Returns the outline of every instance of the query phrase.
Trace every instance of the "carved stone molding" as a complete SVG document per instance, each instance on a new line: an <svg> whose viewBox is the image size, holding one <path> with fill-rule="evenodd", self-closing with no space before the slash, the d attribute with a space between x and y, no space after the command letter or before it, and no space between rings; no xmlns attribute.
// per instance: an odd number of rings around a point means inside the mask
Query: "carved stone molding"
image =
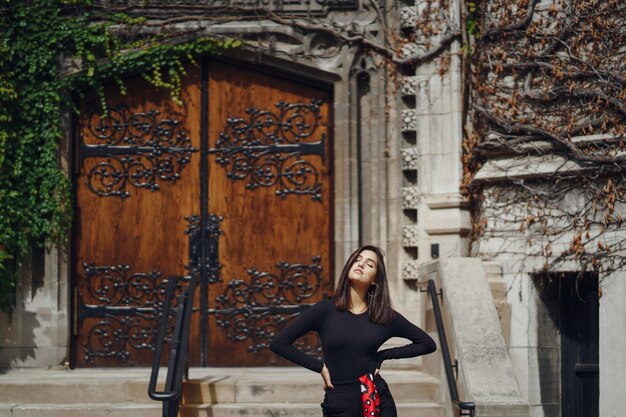
<svg viewBox="0 0 626 417"><path fill-rule="evenodd" d="M417 187L402 187L402 208L406 210L411 209L418 209L420 201L419 188Z"/></svg>
<svg viewBox="0 0 626 417"><path fill-rule="evenodd" d="M419 156L417 148L406 148L401 150L402 160L402 170L415 170L418 168Z"/></svg>

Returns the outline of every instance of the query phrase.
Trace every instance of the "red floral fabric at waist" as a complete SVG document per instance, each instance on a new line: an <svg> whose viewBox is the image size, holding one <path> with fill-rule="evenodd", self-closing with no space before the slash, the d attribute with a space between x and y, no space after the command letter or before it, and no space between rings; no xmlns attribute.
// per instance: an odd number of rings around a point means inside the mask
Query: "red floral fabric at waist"
<svg viewBox="0 0 626 417"><path fill-rule="evenodd" d="M379 417L380 413L380 399L378 391L374 382L374 375L370 373L359 377L361 397L364 417Z"/></svg>

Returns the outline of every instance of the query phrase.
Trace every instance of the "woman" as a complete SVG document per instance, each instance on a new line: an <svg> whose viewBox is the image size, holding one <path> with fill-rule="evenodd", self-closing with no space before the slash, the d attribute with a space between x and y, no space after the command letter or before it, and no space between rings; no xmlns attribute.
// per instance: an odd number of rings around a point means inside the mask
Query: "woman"
<svg viewBox="0 0 626 417"><path fill-rule="evenodd" d="M334 297L317 303L301 315L298 319L275 336L270 345L272 351L301 366L321 374L326 392L322 408L324 417L360 417L364 416L397 417L396 406L386 383L378 373L383 360L415 357L436 351L435 341L422 330L392 309L382 250L376 246L364 245L350 256L341 273ZM309 331L318 331L322 344L324 361L305 354L291 344ZM378 351L381 345L393 336L409 339L412 343L407 345Z"/></svg>

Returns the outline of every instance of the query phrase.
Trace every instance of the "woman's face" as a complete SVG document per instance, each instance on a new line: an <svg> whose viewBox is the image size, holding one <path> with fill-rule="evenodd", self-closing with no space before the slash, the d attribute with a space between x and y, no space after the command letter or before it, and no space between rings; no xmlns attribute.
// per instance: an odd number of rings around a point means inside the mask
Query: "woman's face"
<svg viewBox="0 0 626 417"><path fill-rule="evenodd" d="M351 281L352 285L358 283L368 287L375 281L378 264L378 258L375 252L367 249L359 253L356 260L350 268L348 275L348 277Z"/></svg>

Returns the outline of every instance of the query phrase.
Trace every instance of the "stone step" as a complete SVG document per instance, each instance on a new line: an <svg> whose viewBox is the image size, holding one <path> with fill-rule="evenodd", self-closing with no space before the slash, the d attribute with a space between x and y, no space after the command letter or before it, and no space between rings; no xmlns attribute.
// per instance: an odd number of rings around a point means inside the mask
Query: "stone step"
<svg viewBox="0 0 626 417"><path fill-rule="evenodd" d="M55 403L7 404L0 404L0 417L160 417L162 413L162 405L156 402L152 404L132 403L100 403L96 404L88 403L59 404ZM259 417L319 417L321 413L320 403L280 403L203 404L183 405L180 410L179 417L240 417L244 415ZM413 402L411 403L397 403L398 417L444 417L444 411L442 406L434 402Z"/></svg>
<svg viewBox="0 0 626 417"><path fill-rule="evenodd" d="M202 371L193 368L190 373L190 380L185 382L182 401L186 404L221 404L244 403L248 404L259 403L308 403L319 404L323 397L322 381L320 375L310 371L296 368L262 368L249 374L206 374L202 376ZM396 402L434 401L439 398L440 383L437 379L425 373L417 371L393 370L383 370L381 374L388 384Z"/></svg>
<svg viewBox="0 0 626 417"><path fill-rule="evenodd" d="M148 403L152 402L147 393L150 370L145 368L133 369L81 369L69 371L53 371L37 369L14 371L4 375L0 379L0 403L28 404L33 403L62 403L66 404L81 403L112 403L139 402Z"/></svg>
<svg viewBox="0 0 626 417"><path fill-rule="evenodd" d="M118 402L111 403L73 403L69 404L51 403L32 403L24 404L6 403L0 404L0 417L162 417L162 404L155 402L150 403Z"/></svg>
<svg viewBox="0 0 626 417"><path fill-rule="evenodd" d="M118 369L82 369L69 371L32 369L21 371L12 371L0 376L0 417L158 417L162 415L162 403L150 400L146 392L150 373L148 368ZM244 415L255 416L320 416L320 403L324 397L320 375L297 367L269 368L190 368L190 380L186 381L181 416L195 416L232 417ZM383 370L382 375L387 380L398 405L399 416L443 417L443 408L437 402L440 396L440 385L438 380L427 374L417 371Z"/></svg>
<svg viewBox="0 0 626 417"><path fill-rule="evenodd" d="M243 416L264 417L319 417L321 414L321 408L319 403L294 403L276 402L278 403L220 404L184 405L180 411L180 417L239 417ZM397 403L398 417L444 417L444 410L442 406L434 402L413 402L411 403Z"/></svg>

